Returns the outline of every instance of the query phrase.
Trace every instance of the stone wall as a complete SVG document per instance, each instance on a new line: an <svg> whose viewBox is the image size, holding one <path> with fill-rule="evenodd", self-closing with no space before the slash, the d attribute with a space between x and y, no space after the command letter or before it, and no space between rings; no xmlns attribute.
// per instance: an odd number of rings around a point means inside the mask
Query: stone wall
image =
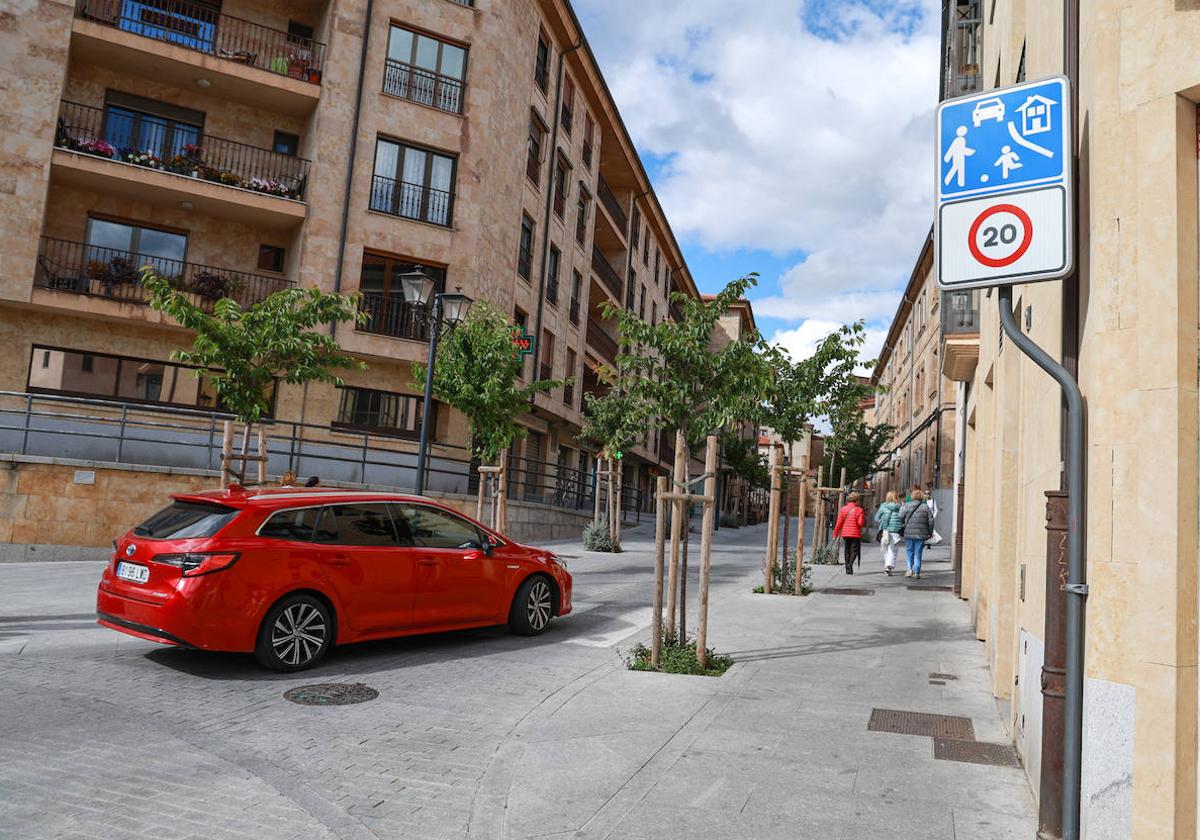
<svg viewBox="0 0 1200 840"><path fill-rule="evenodd" d="M0 457L0 562L94 559L103 558L114 539L164 506L170 494L211 489L218 484L214 471L186 470L4 455ZM590 511L571 511L539 504L509 500L509 536L518 541L549 541L578 537L590 519ZM467 496L429 494L453 508L473 517L476 499Z"/></svg>

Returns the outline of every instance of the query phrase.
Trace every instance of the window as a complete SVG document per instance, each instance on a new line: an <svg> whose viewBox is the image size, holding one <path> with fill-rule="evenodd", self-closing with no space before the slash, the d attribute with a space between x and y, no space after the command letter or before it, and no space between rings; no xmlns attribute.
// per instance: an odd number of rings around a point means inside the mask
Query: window
<svg viewBox="0 0 1200 840"><path fill-rule="evenodd" d="M393 547L399 544L395 527L386 503L348 504L327 506L321 510L314 531L315 542L360 547Z"/></svg>
<svg viewBox="0 0 1200 840"><path fill-rule="evenodd" d="M360 310L367 315L367 320L356 328L365 332L419 341L428 341L428 324L425 318L427 308L409 304L404 300L401 276L418 270L433 279L435 294L444 291L446 287L446 269L391 255L364 251L360 273L359 288L361 295Z"/></svg>
<svg viewBox="0 0 1200 840"><path fill-rule="evenodd" d="M469 521L447 511L422 505L396 504L392 506L401 539L406 542L410 539L412 545L425 548L458 549L478 549L483 547L486 535Z"/></svg>
<svg viewBox="0 0 1200 840"><path fill-rule="evenodd" d="M660 265L661 251L656 247L654 262L654 282L656 289L660 281Z"/></svg>
<svg viewBox="0 0 1200 840"><path fill-rule="evenodd" d="M514 309L514 322L521 334L528 334L528 314L519 308ZM526 378L525 372L527 355L523 355L520 361L520 366L518 376L522 379Z"/></svg>
<svg viewBox="0 0 1200 840"><path fill-rule="evenodd" d="M239 509L216 504L185 501L175 501L169 506L161 510L133 529L133 533L137 536L157 540L202 538L213 536L240 513Z"/></svg>
<svg viewBox="0 0 1200 840"><path fill-rule="evenodd" d="M649 266L650 233L647 225L645 232L643 244L642 261L644 265Z"/></svg>
<svg viewBox="0 0 1200 840"><path fill-rule="evenodd" d="M634 304L637 285L637 277L636 272L630 265L629 270L629 279L626 285L626 299L625 303L626 309L632 310Z"/></svg>
<svg viewBox="0 0 1200 840"><path fill-rule="evenodd" d="M312 26L289 19L287 29L289 43L298 43L303 44L306 42L311 41L314 36L314 30Z"/></svg>
<svg viewBox="0 0 1200 840"><path fill-rule="evenodd" d="M569 314L572 323L578 325L580 318L580 300L582 281L582 274L577 270L573 270L572 277L572 284Z"/></svg>
<svg viewBox="0 0 1200 840"><path fill-rule="evenodd" d="M547 302L556 306L558 301L559 273L561 258L561 252L556 246L551 245L550 249L547 272L547 279L545 293Z"/></svg>
<svg viewBox="0 0 1200 840"><path fill-rule="evenodd" d="M87 223L85 260L90 281L94 280L106 286L124 282L137 283L142 265L148 262L161 274L167 277L178 277L183 275L188 236L184 233L148 227L134 223L95 218L89 218ZM111 292L111 287L97 291Z"/></svg>
<svg viewBox="0 0 1200 840"><path fill-rule="evenodd" d="M585 114L584 119L584 134L582 152L582 159L585 166L590 169L592 163L594 146L595 124L590 114Z"/></svg>
<svg viewBox="0 0 1200 840"><path fill-rule="evenodd" d="M575 86L569 76L564 75L563 79L562 100L560 123L565 133L570 136L572 128L575 93Z"/></svg>
<svg viewBox="0 0 1200 840"><path fill-rule="evenodd" d="M539 379L546 380L553 379L554 356L555 344L554 336L548 329L543 329Z"/></svg>
<svg viewBox="0 0 1200 840"><path fill-rule="evenodd" d="M117 149L131 149L149 153L163 159L182 154L184 145L201 144L205 114L201 112L115 91L107 91L104 111L104 139Z"/></svg>
<svg viewBox="0 0 1200 840"><path fill-rule="evenodd" d="M567 196L569 191L569 185L568 181L570 168L564 156L560 152L556 159L555 170L554 197L553 204L555 215L562 219L564 216Z"/></svg>
<svg viewBox="0 0 1200 840"><path fill-rule="evenodd" d="M377 142L374 173L370 201L371 210L445 226L451 225L453 193L456 162L454 157L380 138Z"/></svg>
<svg viewBox="0 0 1200 840"><path fill-rule="evenodd" d="M652 325L656 325L658 323L657 314L657 310L656 303L652 301L651 306L651 318L649 323Z"/></svg>
<svg viewBox="0 0 1200 840"><path fill-rule="evenodd" d="M531 111L529 134L527 146L527 156L526 173L528 178L537 186L540 182L540 174L542 154L542 149L547 129L536 112Z"/></svg>
<svg viewBox="0 0 1200 840"><path fill-rule="evenodd" d="M270 516L258 530L258 536L268 538L307 542L312 540L314 531L321 509L317 507L278 511Z"/></svg>
<svg viewBox="0 0 1200 840"><path fill-rule="evenodd" d="M545 93L548 87L549 68L550 60L550 48L547 37L540 32L536 49L535 72L535 81L538 87Z"/></svg>
<svg viewBox="0 0 1200 840"><path fill-rule="evenodd" d="M573 349L567 348L566 369L563 376L568 379L575 380L577 373L577 352ZM569 406L574 406L574 384L573 381L564 386L563 393L563 402Z"/></svg>
<svg viewBox="0 0 1200 840"><path fill-rule="evenodd" d="M383 92L452 113L462 113L464 80L467 57L466 48L403 27L392 25L389 34L388 53L384 71Z"/></svg>
<svg viewBox="0 0 1200 840"><path fill-rule="evenodd" d="M631 241L631 246L636 251L640 244L639 240L641 227L640 214L638 209L635 205L632 210Z"/></svg>
<svg viewBox="0 0 1200 840"><path fill-rule="evenodd" d="M577 205L576 236L577 242L581 245L585 245L586 241L588 216L590 201L590 196L587 192L582 181L579 184L579 191Z"/></svg>
<svg viewBox="0 0 1200 840"><path fill-rule="evenodd" d="M273 151L279 154L290 156L298 155L299 139L298 135L288 133L279 131L274 131Z"/></svg>
<svg viewBox="0 0 1200 840"><path fill-rule="evenodd" d="M339 388L341 394L338 414L333 426L337 427L372 431L384 434L415 438L420 433L422 412L422 399L416 396L347 386Z"/></svg>
<svg viewBox="0 0 1200 840"><path fill-rule="evenodd" d="M195 368L167 362L64 349L35 346L30 360L27 390L32 392L51 393L203 409L218 409L218 402L206 378L194 376Z"/></svg>
<svg viewBox="0 0 1200 840"><path fill-rule="evenodd" d="M258 269L275 272L283 272L285 263L285 249L281 247L269 245L260 245L257 265Z"/></svg>
<svg viewBox="0 0 1200 840"><path fill-rule="evenodd" d="M523 279L529 280L531 275L534 241L534 221L527 215L523 215L521 224L517 271Z"/></svg>
<svg viewBox="0 0 1200 840"><path fill-rule="evenodd" d="M646 292L646 287L643 285L640 290L639 317L644 321L645 314Z"/></svg>

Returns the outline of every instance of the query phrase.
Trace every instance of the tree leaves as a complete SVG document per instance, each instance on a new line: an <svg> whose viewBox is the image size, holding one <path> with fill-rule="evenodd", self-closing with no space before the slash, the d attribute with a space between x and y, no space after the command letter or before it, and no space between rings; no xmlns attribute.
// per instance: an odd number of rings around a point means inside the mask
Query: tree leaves
<svg viewBox="0 0 1200 840"><path fill-rule="evenodd" d="M838 434L828 440L827 449L837 455L837 463L847 469L847 481L852 483L889 469L889 462L891 441L896 430L894 426L883 424L873 427L867 425L860 415L855 421L845 424Z"/></svg>
<svg viewBox="0 0 1200 840"><path fill-rule="evenodd" d="M200 368L195 375L207 378L217 393L220 407L233 413L240 422L255 423L269 410L274 384L278 380L293 384L319 380L342 385L337 369L365 370L365 364L345 353L334 338L318 329L329 323L361 320L356 297L326 293L316 289L294 288L278 291L245 309L230 297L218 299L209 314L167 280L147 268L141 282L150 293L149 304L195 334L192 349L172 351L172 359Z"/></svg>

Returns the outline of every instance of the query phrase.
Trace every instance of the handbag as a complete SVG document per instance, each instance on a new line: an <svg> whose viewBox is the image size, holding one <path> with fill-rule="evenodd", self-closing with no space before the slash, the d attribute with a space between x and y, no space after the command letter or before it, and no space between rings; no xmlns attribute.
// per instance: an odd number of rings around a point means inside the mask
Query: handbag
<svg viewBox="0 0 1200 840"><path fill-rule="evenodd" d="M935 545L939 544L943 541L943 537L934 529L930 537L926 542L929 545Z"/></svg>

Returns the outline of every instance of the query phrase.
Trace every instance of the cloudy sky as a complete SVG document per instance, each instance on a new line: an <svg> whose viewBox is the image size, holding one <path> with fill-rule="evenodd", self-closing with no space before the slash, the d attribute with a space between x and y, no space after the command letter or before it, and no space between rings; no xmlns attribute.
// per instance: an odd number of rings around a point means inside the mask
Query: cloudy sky
<svg viewBox="0 0 1200 840"><path fill-rule="evenodd" d="M801 356L839 323L865 318L871 334L866 353L877 352L932 219L932 112L937 100L938 0L574 0L578 14L702 291L716 292L729 280L755 270L762 278L751 296L762 332Z"/></svg>

